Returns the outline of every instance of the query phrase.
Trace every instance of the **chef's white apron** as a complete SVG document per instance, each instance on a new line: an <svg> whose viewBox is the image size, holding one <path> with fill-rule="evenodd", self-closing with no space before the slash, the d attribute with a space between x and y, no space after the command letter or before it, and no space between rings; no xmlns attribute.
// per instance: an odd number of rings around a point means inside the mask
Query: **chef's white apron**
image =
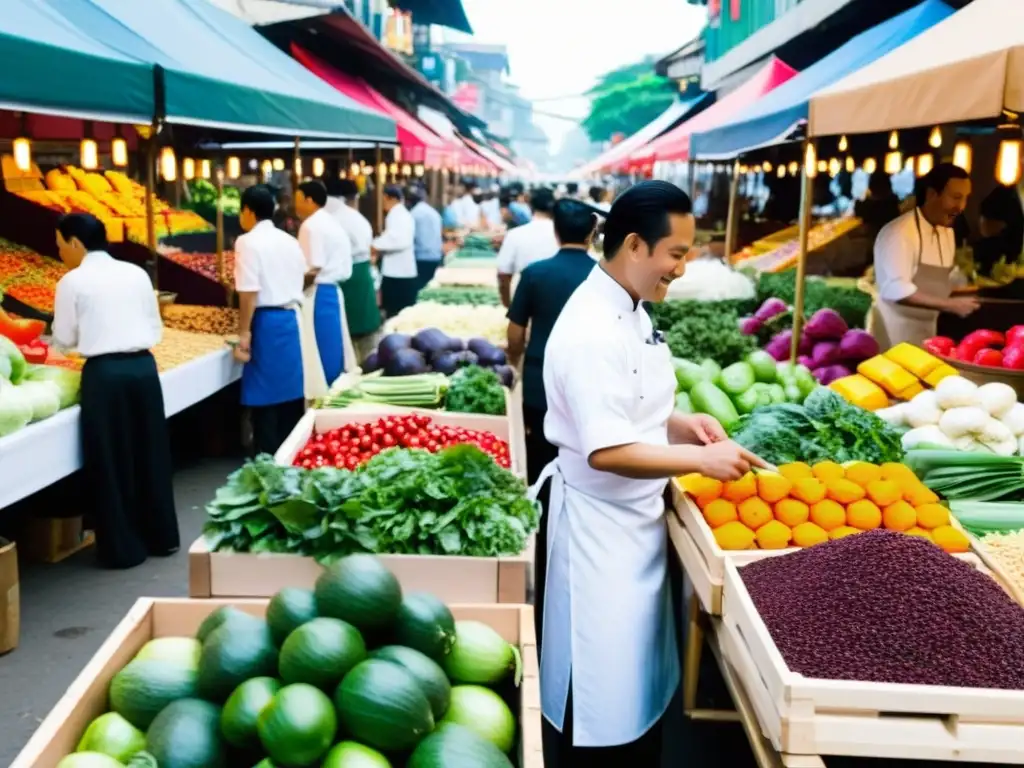
<svg viewBox="0 0 1024 768"><path fill-rule="evenodd" d="M557 460L546 467L530 492L533 499L547 480L552 480L547 514L548 560L544 597L541 681L543 714L560 732L563 728L570 683L573 696L572 728L574 745L588 748L630 744L649 730L662 717L679 685L680 670L667 565L668 550L663 494L666 481L619 478L612 484L605 473L600 478L600 488L595 488L595 473L584 456L561 448ZM666 344L646 344L637 423L658 413L674 396L674 374ZM662 440L667 444L667 426Z"/></svg>
<svg viewBox="0 0 1024 768"><path fill-rule="evenodd" d="M304 396L307 401L325 397L328 392L328 383L325 377L317 346L314 324L314 307L316 284L305 290L302 306L295 309L298 317L299 325L302 357L304 388Z"/></svg>

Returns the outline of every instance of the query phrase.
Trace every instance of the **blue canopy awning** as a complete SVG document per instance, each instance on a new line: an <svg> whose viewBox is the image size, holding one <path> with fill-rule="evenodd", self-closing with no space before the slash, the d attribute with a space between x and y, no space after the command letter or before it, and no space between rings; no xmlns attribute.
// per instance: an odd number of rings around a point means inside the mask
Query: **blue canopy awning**
<svg viewBox="0 0 1024 768"><path fill-rule="evenodd" d="M766 95L728 123L708 132L692 134L690 156L708 159L732 158L745 152L784 141L800 123L808 119L810 97L815 93L890 52L954 13L953 9L941 0L926 0L913 8L858 35L830 54Z"/></svg>

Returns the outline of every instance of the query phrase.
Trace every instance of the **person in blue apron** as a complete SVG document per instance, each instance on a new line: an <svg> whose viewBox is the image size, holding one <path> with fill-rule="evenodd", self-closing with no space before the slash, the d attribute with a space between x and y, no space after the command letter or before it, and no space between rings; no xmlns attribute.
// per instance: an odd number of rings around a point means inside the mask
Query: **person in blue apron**
<svg viewBox="0 0 1024 768"><path fill-rule="evenodd" d="M953 225L965 209L971 190L971 181L966 171L950 163L940 163L918 183L916 207L887 224L879 231L874 248L875 280L879 296L875 304L876 321L873 329L883 349L905 342L917 345L938 333L938 316L943 311L965 318L978 309L979 304L974 297L952 297L956 245Z"/></svg>
<svg viewBox="0 0 1024 768"><path fill-rule="evenodd" d="M298 239L307 264L305 280L306 290L304 312L311 314L312 326L319 357L326 382L331 385L344 371L344 305L339 285L351 277L353 268L351 242L347 233L340 223L326 208L328 196L326 188L320 181L310 180L299 185L296 195L296 212L302 220Z"/></svg>
<svg viewBox="0 0 1024 768"><path fill-rule="evenodd" d="M680 683L680 665L668 569L664 492L668 478L695 471L724 481L736 479L763 461L727 439L722 426L710 416L677 414L673 411L675 383L670 351L641 302L664 300L670 283L683 274L696 231L689 196L668 182L650 181L633 186L616 200L605 222L605 260L594 269L567 302L554 325L545 350L543 376L547 405L545 436L558 450L558 457L546 467L531 491L545 509L537 542L538 568L542 705L546 764L554 767L596 765L598 760L631 768L658 768L661 764L661 720Z"/></svg>
<svg viewBox="0 0 1024 768"><path fill-rule="evenodd" d="M240 224L245 232L235 242L235 285L239 301L239 341L235 349L235 358L244 363L241 385L241 404L251 410L254 446L256 453L274 454L302 416L305 408L304 386L305 378L299 310L302 304L306 260L297 240L274 225L275 197L266 185L257 185L244 190L240 202Z"/></svg>

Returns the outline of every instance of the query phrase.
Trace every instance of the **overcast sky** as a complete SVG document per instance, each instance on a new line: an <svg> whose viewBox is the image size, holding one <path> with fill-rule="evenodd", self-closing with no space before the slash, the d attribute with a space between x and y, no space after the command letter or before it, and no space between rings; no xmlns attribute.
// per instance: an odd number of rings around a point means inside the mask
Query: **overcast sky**
<svg viewBox="0 0 1024 768"><path fill-rule="evenodd" d="M536 122L551 137L553 150L557 151L566 133L588 113L588 100L577 96L590 88L601 74L622 65L634 62L649 54L663 55L691 40L703 24L705 9L682 0L517 0L463 0L463 4L475 32L473 39L480 42L506 44L509 53L511 72L510 80L521 87L523 96L535 100L535 110L570 117L572 121L537 115Z"/></svg>

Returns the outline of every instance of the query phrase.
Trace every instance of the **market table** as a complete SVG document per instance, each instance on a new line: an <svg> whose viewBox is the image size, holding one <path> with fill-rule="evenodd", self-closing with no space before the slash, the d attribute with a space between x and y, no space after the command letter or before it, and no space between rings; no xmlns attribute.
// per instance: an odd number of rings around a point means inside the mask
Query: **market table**
<svg viewBox="0 0 1024 768"><path fill-rule="evenodd" d="M80 406L74 406L0 439L0 510L54 483L78 470L83 465L79 427ZM226 348L204 355L160 374L163 391L166 417L170 417L207 398L240 378L242 366L234 361L231 350Z"/></svg>

